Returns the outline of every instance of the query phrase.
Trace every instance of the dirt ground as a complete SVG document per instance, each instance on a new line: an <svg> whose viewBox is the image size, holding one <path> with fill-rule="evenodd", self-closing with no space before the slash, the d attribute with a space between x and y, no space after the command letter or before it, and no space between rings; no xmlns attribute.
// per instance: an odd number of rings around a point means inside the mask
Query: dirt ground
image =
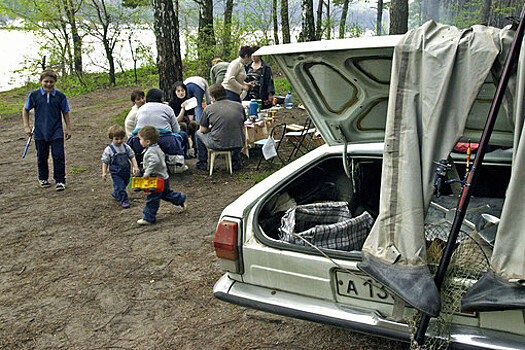
<svg viewBox="0 0 525 350"><path fill-rule="evenodd" d="M171 187L188 195L188 209L184 211L165 202L161 204L157 224L149 227L139 227L135 222L142 217L145 193L131 193L132 205L130 209L121 209L111 195L111 180L102 181L100 157L108 142L106 131L114 116L131 107L128 98L131 89L114 89L100 91L69 99L72 112L73 137L66 144L67 190L57 193L54 188L42 189L37 186L36 152L33 144L25 160L21 158L26 141L20 114L0 116L1 142L3 149L0 159L0 256L0 348L7 349L379 349L405 348L401 344L359 334L347 330L274 315L228 304L215 299L212 294L213 285L222 274L212 246L215 227L222 209L254 184L255 168L258 154L248 161L242 170L231 175L225 172L222 160L211 178L205 173L195 169L195 160L187 161L190 170L172 179ZM2 92L1 99L19 101L21 108L26 97ZM287 122L305 113L298 110L289 114Z"/></svg>

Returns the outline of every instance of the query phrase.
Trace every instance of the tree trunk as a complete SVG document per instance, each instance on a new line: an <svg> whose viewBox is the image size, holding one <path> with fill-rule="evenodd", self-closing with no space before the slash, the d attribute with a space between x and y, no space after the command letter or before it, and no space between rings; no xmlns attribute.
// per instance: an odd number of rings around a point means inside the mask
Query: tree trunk
<svg viewBox="0 0 525 350"><path fill-rule="evenodd" d="M114 58L112 54L113 53L113 49L109 44L108 40L104 40L103 43L104 48L108 62L109 66L109 73L110 85L114 86L116 84L115 67Z"/></svg>
<svg viewBox="0 0 525 350"><path fill-rule="evenodd" d="M382 20L383 4L383 0L378 0L377 7L377 17L376 28L377 35L382 35Z"/></svg>
<svg viewBox="0 0 525 350"><path fill-rule="evenodd" d="M83 69L82 58L82 39L79 34L75 18L75 12L74 5L71 0L64 0L63 3L64 9L68 23L69 23L72 37L73 45L74 69L76 73L82 73Z"/></svg>
<svg viewBox="0 0 525 350"><path fill-rule="evenodd" d="M227 57L229 57L232 50L231 36L232 20L233 9L234 3L233 5L233 0L226 0L226 5L224 15L224 29L223 44L221 56L225 61Z"/></svg>
<svg viewBox="0 0 525 350"><path fill-rule="evenodd" d="M408 29L408 0L391 0L390 17L390 28L389 33L390 35L399 34L405 34Z"/></svg>
<svg viewBox="0 0 525 350"><path fill-rule="evenodd" d="M180 48L178 22L178 17L174 10L172 0L153 0L154 14L154 27L156 39L156 43L158 54L157 64L159 73L159 88L165 92L166 96L171 96L171 88L176 81L183 80L181 55Z"/></svg>
<svg viewBox="0 0 525 350"><path fill-rule="evenodd" d="M281 0L281 27L282 31L283 43L289 43L291 42L290 37L289 16L288 18L288 0Z"/></svg>
<svg viewBox="0 0 525 350"><path fill-rule="evenodd" d="M420 27L423 23L423 3L424 0L416 0L418 10L417 14L418 22L417 22Z"/></svg>
<svg viewBox="0 0 525 350"><path fill-rule="evenodd" d="M490 16L492 3L492 0L484 0L483 5L481 11L481 24L488 25L490 20Z"/></svg>
<svg viewBox="0 0 525 350"><path fill-rule="evenodd" d="M326 0L326 25L327 33L326 37L328 41L329 40L331 39L331 32L332 26L331 22L330 9L330 0Z"/></svg>
<svg viewBox="0 0 525 350"><path fill-rule="evenodd" d="M323 8L323 0L319 0L318 4L317 13L317 19L315 33L315 40L321 40L322 34L322 20L323 12L322 14Z"/></svg>
<svg viewBox="0 0 525 350"><path fill-rule="evenodd" d="M202 70L201 75L204 75L211 67L211 61L213 58L213 49L216 45L216 42L213 24L213 0L203 0L199 2L200 6L199 17L199 28L197 49L198 51L198 59Z"/></svg>
<svg viewBox="0 0 525 350"><path fill-rule="evenodd" d="M106 54L106 58L108 62L109 68L109 75L110 85L116 85L115 68L113 53L114 46L116 42L111 40L110 34L111 16L108 11L105 0L98 2L96 0L92 0L92 5L96 12L100 26L102 31L97 34L103 45Z"/></svg>
<svg viewBox="0 0 525 350"><path fill-rule="evenodd" d="M315 28L314 24L313 5L313 0L302 0L302 30L301 41L315 41Z"/></svg>
<svg viewBox="0 0 525 350"><path fill-rule="evenodd" d="M273 24L274 40L274 44L278 45L279 44L278 27L278 20L277 11L278 1L276 0L272 0L272 16Z"/></svg>
<svg viewBox="0 0 525 350"><path fill-rule="evenodd" d="M427 12L425 16L426 21L430 20L434 20L435 22L439 22L440 16L439 9L440 3L439 5L439 0L426 0L428 3L426 7Z"/></svg>
<svg viewBox="0 0 525 350"><path fill-rule="evenodd" d="M340 39L344 38L344 36L346 29L346 20L348 12L349 0L344 0L343 4L341 17L339 29L339 37Z"/></svg>

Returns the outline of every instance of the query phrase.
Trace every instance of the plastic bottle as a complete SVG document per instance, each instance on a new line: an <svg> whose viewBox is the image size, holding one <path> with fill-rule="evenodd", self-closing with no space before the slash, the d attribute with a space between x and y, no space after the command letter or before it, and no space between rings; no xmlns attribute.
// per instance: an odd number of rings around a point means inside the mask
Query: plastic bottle
<svg viewBox="0 0 525 350"><path fill-rule="evenodd" d="M288 92L288 93L285 98L284 103L284 107L287 109L292 109L294 105L294 99L292 94L290 93L292 92Z"/></svg>
<svg viewBox="0 0 525 350"><path fill-rule="evenodd" d="M257 116L258 111L257 113L258 106L257 101L254 99L252 99L249 106L249 115L252 116Z"/></svg>

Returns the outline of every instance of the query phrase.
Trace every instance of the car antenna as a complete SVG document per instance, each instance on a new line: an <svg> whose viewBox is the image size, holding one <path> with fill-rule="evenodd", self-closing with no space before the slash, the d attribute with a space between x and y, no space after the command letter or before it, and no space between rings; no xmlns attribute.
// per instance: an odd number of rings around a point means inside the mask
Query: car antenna
<svg viewBox="0 0 525 350"><path fill-rule="evenodd" d="M466 182L462 189L456 212L449 236L438 267L434 280L439 291L456 245L456 240L466 213L467 208L471 197L471 191L477 179L477 174L476 170L481 167L495 123L497 115L502 103L505 91L507 87L514 65L518 60L523 39L525 26L525 5L521 13L518 26L500 79L497 88L486 122L472 168L466 176ZM425 335L429 324L430 316L426 314L423 314L417 328L415 338L416 342L421 346L424 342Z"/></svg>

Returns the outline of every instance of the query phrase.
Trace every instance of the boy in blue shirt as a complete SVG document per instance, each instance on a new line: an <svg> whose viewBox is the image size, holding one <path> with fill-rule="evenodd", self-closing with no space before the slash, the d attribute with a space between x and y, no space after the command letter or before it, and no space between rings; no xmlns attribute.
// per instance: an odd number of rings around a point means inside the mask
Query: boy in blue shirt
<svg viewBox="0 0 525 350"><path fill-rule="evenodd" d="M186 195L179 192L174 191L170 189L169 177L165 160L165 155L158 145L159 132L154 126L145 126L138 131L141 146L145 148L143 161L144 171L143 177L146 179L150 177L160 177L164 179L164 188L163 192L156 192L148 193L146 200L146 205L143 211L143 218L136 221L140 225L147 225L156 223L156 215L159 208L161 199L182 207L184 211L185 207Z"/></svg>
<svg viewBox="0 0 525 350"><path fill-rule="evenodd" d="M55 89L55 85L58 78L57 74L52 70L44 70L40 76L41 88L30 93L22 110L22 115L26 136L33 136L37 151L37 159L39 183L41 187L46 188L51 186L48 180L49 172L48 164L49 152L50 148L53 161L54 179L56 183L56 190L61 191L65 189L65 164L64 137L67 141L71 136L71 126L69 112L70 110L66 96L61 92ZM34 108L35 109L34 116L34 129L32 130L29 123L29 111ZM65 125L65 131L62 125L62 118L64 119Z"/></svg>

